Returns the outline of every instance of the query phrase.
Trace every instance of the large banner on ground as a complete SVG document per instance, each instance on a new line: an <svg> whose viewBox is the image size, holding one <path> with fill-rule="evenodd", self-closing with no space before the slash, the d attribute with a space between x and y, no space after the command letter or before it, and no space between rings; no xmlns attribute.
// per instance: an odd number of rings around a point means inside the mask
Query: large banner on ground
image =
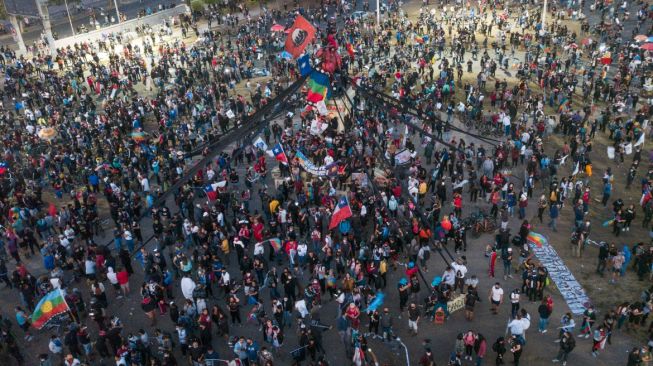
<svg viewBox="0 0 653 366"><path fill-rule="evenodd" d="M327 165L319 166L319 167L314 164L300 151L296 151L294 157L297 158L299 165L307 172L313 175L320 176L334 176L338 174L338 163L336 162Z"/></svg>
<svg viewBox="0 0 653 366"><path fill-rule="evenodd" d="M532 233L528 238L528 243L531 248L538 259L549 272L549 276L558 288L565 301L566 301L572 313L578 315L582 314L591 301L581 286L559 256L553 247L549 245L548 240L540 234Z"/></svg>

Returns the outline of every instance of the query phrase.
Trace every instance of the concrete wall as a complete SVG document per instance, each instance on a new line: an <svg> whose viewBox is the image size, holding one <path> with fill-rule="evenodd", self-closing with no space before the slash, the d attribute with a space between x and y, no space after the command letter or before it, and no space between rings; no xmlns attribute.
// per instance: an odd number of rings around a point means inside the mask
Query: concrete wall
<svg viewBox="0 0 653 366"><path fill-rule="evenodd" d="M108 34L116 32L127 32L134 31L136 27L148 24L151 26L163 24L164 21L184 13L190 13L190 8L184 4L171 9L167 9L156 13L155 14L138 19L129 20L125 22L85 33L74 36L61 39L55 41L56 48L60 48L74 45L75 43L92 42L102 39L104 34Z"/></svg>

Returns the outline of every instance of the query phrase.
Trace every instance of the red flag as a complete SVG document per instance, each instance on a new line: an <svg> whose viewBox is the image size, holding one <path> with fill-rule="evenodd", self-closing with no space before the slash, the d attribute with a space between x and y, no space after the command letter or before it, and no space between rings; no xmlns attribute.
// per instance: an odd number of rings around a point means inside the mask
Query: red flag
<svg viewBox="0 0 653 366"><path fill-rule="evenodd" d="M285 44L285 50L295 58L299 57L307 46L315 37L316 30L305 18L299 15L295 19L293 26L290 28Z"/></svg>
<svg viewBox="0 0 653 366"><path fill-rule="evenodd" d="M352 211L349 205L348 201L346 197L341 197L339 200L337 205L331 217L329 226L329 230L331 230L337 226L343 221L351 217L352 215Z"/></svg>

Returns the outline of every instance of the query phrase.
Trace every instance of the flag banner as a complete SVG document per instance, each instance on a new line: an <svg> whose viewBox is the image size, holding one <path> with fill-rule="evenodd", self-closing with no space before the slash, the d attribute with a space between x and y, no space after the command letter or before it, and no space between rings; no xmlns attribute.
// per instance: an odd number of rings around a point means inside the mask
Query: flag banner
<svg viewBox="0 0 653 366"><path fill-rule="evenodd" d="M285 50L295 58L300 56L311 41L315 38L316 30L305 18L300 15L296 17L294 22L288 33L285 44Z"/></svg>
<svg viewBox="0 0 653 366"><path fill-rule="evenodd" d="M339 200L331 217L329 226L329 230L331 230L338 226L340 223L349 218L353 215L347 199L347 198L343 196Z"/></svg>
<svg viewBox="0 0 653 366"><path fill-rule="evenodd" d="M311 72L309 79L307 83L308 89L307 98L307 102L315 104L321 101L326 101L329 96L329 89L330 83L329 76L326 74L315 70Z"/></svg>
<svg viewBox="0 0 653 366"><path fill-rule="evenodd" d="M297 161L302 168L303 169L310 174L318 176L334 176L338 174L340 170L337 161L330 164L321 166L317 166L312 162L300 151L295 151L295 157Z"/></svg>
<svg viewBox="0 0 653 366"><path fill-rule="evenodd" d="M310 58L308 54L302 56L297 59L297 63L301 76L305 76L310 74L312 70L312 68L310 64Z"/></svg>
<svg viewBox="0 0 653 366"><path fill-rule="evenodd" d="M405 149L400 152L395 154L394 161L395 159L395 165L402 165L407 164L410 160L412 155L410 151L411 150Z"/></svg>
<svg viewBox="0 0 653 366"><path fill-rule="evenodd" d="M527 242L536 245L537 247L541 247L546 244L548 243L547 239L542 235L531 231L528 235L527 238Z"/></svg>
<svg viewBox="0 0 653 366"><path fill-rule="evenodd" d="M383 305L385 296L383 292L379 292L369 304L365 312L372 312L378 309Z"/></svg>
<svg viewBox="0 0 653 366"><path fill-rule="evenodd" d="M641 134L637 141L634 145L634 147L640 146L641 145L645 143L645 133L643 132L641 132Z"/></svg>
<svg viewBox="0 0 653 366"><path fill-rule="evenodd" d="M633 152L633 144L629 142L623 146L625 154L628 155L632 154Z"/></svg>
<svg viewBox="0 0 653 366"><path fill-rule="evenodd" d="M36 306L34 311L31 316L32 326L40 330L49 321L56 316L70 310L64 298L61 290L57 289L50 292L43 297Z"/></svg>
<svg viewBox="0 0 653 366"><path fill-rule="evenodd" d="M218 187L219 187L218 183L211 183L213 184L208 184L203 187L205 194L206 192L207 197L210 201L214 201L217 200L218 196Z"/></svg>
<svg viewBox="0 0 653 366"><path fill-rule="evenodd" d="M288 165L288 159L283 149L282 145L278 143L273 147L272 152L276 160L280 162L285 165Z"/></svg>
<svg viewBox="0 0 653 366"><path fill-rule="evenodd" d="M269 243L272 248L273 248L274 252L278 252L281 248L282 247L282 243L280 239L278 238L272 238L262 242L265 243Z"/></svg>

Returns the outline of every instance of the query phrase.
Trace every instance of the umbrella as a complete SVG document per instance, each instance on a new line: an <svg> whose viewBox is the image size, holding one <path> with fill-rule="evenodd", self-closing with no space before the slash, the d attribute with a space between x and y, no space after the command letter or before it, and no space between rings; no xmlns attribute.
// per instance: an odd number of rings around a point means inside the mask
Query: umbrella
<svg viewBox="0 0 653 366"><path fill-rule="evenodd" d="M590 38L586 38L582 40L581 39L581 44L584 46L586 46L592 43L594 41Z"/></svg>
<svg viewBox="0 0 653 366"><path fill-rule="evenodd" d="M648 36L641 34L640 35L636 35L634 38L635 41L642 42L647 40L648 38Z"/></svg>
<svg viewBox="0 0 653 366"><path fill-rule="evenodd" d="M271 31L274 32L283 32L285 29L285 27L279 24L275 24L271 27Z"/></svg>
<svg viewBox="0 0 653 366"><path fill-rule="evenodd" d="M639 48L649 51L653 51L653 43L647 43L643 45Z"/></svg>
<svg viewBox="0 0 653 366"><path fill-rule="evenodd" d="M55 129L51 127L40 129L37 134L41 139L45 140L50 141L56 137L57 133Z"/></svg>

